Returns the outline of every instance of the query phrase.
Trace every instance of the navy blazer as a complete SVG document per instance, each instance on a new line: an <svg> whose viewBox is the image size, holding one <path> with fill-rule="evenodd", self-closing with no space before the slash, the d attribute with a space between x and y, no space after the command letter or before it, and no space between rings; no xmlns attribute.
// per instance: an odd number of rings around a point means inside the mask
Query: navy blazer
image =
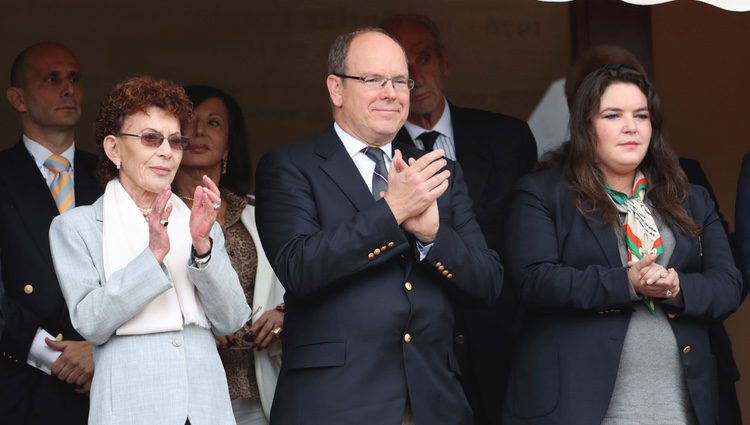
<svg viewBox="0 0 750 425"><path fill-rule="evenodd" d="M282 364L271 415L273 425L302 424L399 424L408 399L417 423L456 425L472 423L471 411L460 387L458 367L452 350L453 306L449 292L460 292L489 304L499 295L503 273L496 253L488 249L474 217L460 166L448 160L451 175L449 189L438 199L440 225L436 240L425 261L417 261L415 239L401 229L384 200L375 201L332 126L313 140L285 146L263 157L257 169L257 221L262 244L275 271L286 290ZM412 146L395 144L407 158L425 154Z"/></svg>
<svg viewBox="0 0 750 425"><path fill-rule="evenodd" d="M86 422L88 410L88 397L75 392L73 386L26 364L30 346L38 328L43 328L53 335L62 334L64 339L82 340L81 336L73 329L52 262L48 234L50 223L59 213L51 193L32 156L21 141L13 147L0 152L0 190L4 198L0 205L0 262L2 269L2 281L5 293L2 308L6 323L0 342L0 418L9 423L63 423L78 424ZM75 171L74 184L76 205L90 204L103 192L96 183L93 174L97 158L93 155L76 149L74 167Z"/></svg>
<svg viewBox="0 0 750 425"><path fill-rule="evenodd" d="M737 251L738 263L746 283L744 286L743 299L750 290L750 257L750 153L746 153L743 158L737 186L736 201L735 228L735 236Z"/></svg>
<svg viewBox="0 0 750 425"><path fill-rule="evenodd" d="M472 200L476 218L489 247L502 255L505 226L512 192L518 179L532 170L537 160L537 144L527 123L506 115L481 110L458 107L449 103L457 160L463 170L469 194ZM520 311L512 286L505 285L498 301L492 308L480 307L466 302L457 313L454 348L463 374L462 378L465 392L473 408L477 424L501 424L502 404L514 344L520 325ZM396 137L396 141L403 144L415 144L406 129L402 128Z"/></svg>
<svg viewBox="0 0 750 425"><path fill-rule="evenodd" d="M576 209L575 196L558 170L554 168L534 173L522 179L517 189L508 225L510 232L505 267L521 301L527 308L527 318L514 361L505 406L505 424L600 424L607 410L615 383L621 353L632 310L627 269L622 266L615 229L596 215L586 218ZM678 270L684 308L668 316L675 335L692 405L699 425L717 424L717 405L716 360L711 351L709 328L711 321L725 317L738 307L741 287L740 274L735 267L724 230L705 189L692 185L683 207L703 227L701 237L695 241L673 228L676 244L668 266Z"/></svg>
<svg viewBox="0 0 750 425"><path fill-rule="evenodd" d="M2 278L1 265L0 267L0 339L2 336L3 330L5 323L4 315L3 311L4 293L4 285L2 282Z"/></svg>

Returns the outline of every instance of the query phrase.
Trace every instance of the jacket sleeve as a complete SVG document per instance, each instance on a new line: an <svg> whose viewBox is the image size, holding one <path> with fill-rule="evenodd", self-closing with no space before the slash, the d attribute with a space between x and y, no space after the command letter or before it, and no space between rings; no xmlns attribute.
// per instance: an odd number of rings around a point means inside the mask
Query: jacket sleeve
<svg viewBox="0 0 750 425"><path fill-rule="evenodd" d="M91 249L101 249L101 242L93 243L85 238L81 231L87 223L73 219L84 216L74 209L67 214L54 218L50 228L50 246L55 267L62 292L67 304L73 326L84 338L94 344L99 345L106 343L119 327L138 313L150 302L171 286L166 269L157 262L151 251L147 248L132 260L126 267L111 274L105 285L100 278L100 271L96 268Z"/></svg>
<svg viewBox="0 0 750 425"><path fill-rule="evenodd" d="M4 284L2 281L2 277L1 268L0 271L0 339L2 336L5 323L4 304Z"/></svg>
<svg viewBox="0 0 750 425"><path fill-rule="evenodd" d="M229 335L241 328L250 317L250 310L236 272L233 268L226 250L224 236L219 225L215 223L211 232L213 243L211 251L211 259L205 268L201 269L196 268L194 264L189 264L188 273L190 280L195 286L207 317L218 335Z"/></svg>
<svg viewBox="0 0 750 425"><path fill-rule="evenodd" d="M566 248L577 252L572 253L560 251L571 242L563 239L568 231L573 233L572 224L564 218L578 214L574 202L567 202L572 195L555 191L554 187L565 190L560 182L540 178L538 173L523 179L515 194L508 223L508 235L505 251L507 269L521 302L528 308L545 311L600 311L609 309L630 308L632 304L626 267L608 267L600 246L592 233L584 244ZM575 231L589 232L582 219L575 223L580 225ZM572 267L565 256L579 260L580 266ZM557 211L564 208L574 209L571 211Z"/></svg>
<svg viewBox="0 0 750 425"><path fill-rule="evenodd" d="M520 143L519 151L520 168L521 174L515 177L519 178L532 171L532 169L536 166L538 157L537 143L529 126L526 122L523 122L520 130L519 145Z"/></svg>
<svg viewBox="0 0 750 425"><path fill-rule="evenodd" d="M317 204L328 195L315 193L308 179L283 150L266 154L258 164L257 181L257 216L258 228L264 249L271 264L287 293L299 297L313 295L328 288L334 283L368 268L383 264L409 249L409 242L384 200L377 201L372 208L355 213L349 218L336 225L323 228L318 217L318 208L325 208ZM393 246L372 258L367 254L372 252L374 247L387 246L392 242ZM336 208L333 204L327 208Z"/></svg>
<svg viewBox="0 0 750 425"><path fill-rule="evenodd" d="M701 264L700 270L693 272L685 272L677 269L684 303L682 315L706 319L719 319L725 317L735 311L739 306L742 288L741 275L735 266L724 228L707 191L701 187L693 186L691 196L691 207L694 217L702 227L702 231L698 244L698 248Z"/></svg>
<svg viewBox="0 0 750 425"><path fill-rule="evenodd" d="M452 284L460 291L488 305L494 302L500 294L503 281L503 269L497 253L488 249L483 235L474 215L472 204L460 165L455 163L451 179L450 214L449 220L441 218L437 236L431 249L424 261L448 284Z"/></svg>
<svg viewBox="0 0 750 425"><path fill-rule="evenodd" d="M739 178L737 186L735 224L735 236L738 261L745 283L744 285L743 300L750 289L748 282L750 278L750 153L746 153L743 159Z"/></svg>

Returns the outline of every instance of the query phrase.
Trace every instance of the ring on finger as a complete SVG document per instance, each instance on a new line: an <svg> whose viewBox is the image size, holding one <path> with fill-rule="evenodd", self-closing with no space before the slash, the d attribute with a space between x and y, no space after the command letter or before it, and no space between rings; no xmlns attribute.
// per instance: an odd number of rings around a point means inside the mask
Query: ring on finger
<svg viewBox="0 0 750 425"><path fill-rule="evenodd" d="M671 297L673 294L673 292L669 289L665 291L665 296L667 297Z"/></svg>
<svg viewBox="0 0 750 425"><path fill-rule="evenodd" d="M221 204L219 203L211 203L211 207L214 209L219 209L221 206Z"/></svg>
<svg viewBox="0 0 750 425"><path fill-rule="evenodd" d="M274 328L271 332L278 338L283 329L280 325L279 327Z"/></svg>
<svg viewBox="0 0 750 425"><path fill-rule="evenodd" d="M165 219L161 219L159 222L163 227L167 227L169 223L169 221Z"/></svg>

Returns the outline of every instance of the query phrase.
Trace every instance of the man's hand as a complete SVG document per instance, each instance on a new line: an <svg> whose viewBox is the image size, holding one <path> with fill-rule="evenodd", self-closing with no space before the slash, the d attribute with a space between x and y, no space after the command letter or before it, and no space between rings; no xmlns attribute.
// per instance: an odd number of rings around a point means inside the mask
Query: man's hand
<svg viewBox="0 0 750 425"><path fill-rule="evenodd" d="M54 376L63 381L76 386L76 390L80 393L87 393L89 389L94 370L94 364L92 354L92 347L90 343L86 341L72 341L70 340L56 341L45 337L45 341L49 347L62 353L55 362L51 365L51 371Z"/></svg>
<svg viewBox="0 0 750 425"><path fill-rule="evenodd" d="M436 238L439 227L439 211L436 199L433 203L419 215L406 219L402 224L403 229L412 234L423 244L428 244L433 242Z"/></svg>
<svg viewBox="0 0 750 425"><path fill-rule="evenodd" d="M384 194L384 198L397 221L400 225L410 218L418 216L425 212L447 189L450 172L447 170L439 171L447 165L447 161L443 159L444 151L439 149L426 154L417 160L411 159L408 165L404 162L401 152L397 149L394 154L391 168L388 177L388 191ZM424 222L432 220L434 214L428 214L428 218L420 219L420 225L409 224L411 227L426 228L430 226L423 226Z"/></svg>

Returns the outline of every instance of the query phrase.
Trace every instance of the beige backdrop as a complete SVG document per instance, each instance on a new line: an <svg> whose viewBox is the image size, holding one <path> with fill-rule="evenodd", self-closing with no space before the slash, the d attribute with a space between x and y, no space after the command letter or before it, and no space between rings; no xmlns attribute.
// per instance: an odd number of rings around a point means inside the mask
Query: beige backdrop
<svg viewBox="0 0 750 425"><path fill-rule="evenodd" d="M374 2L336 0L259 2L218 0L210 1L80 1L74 4L52 0L31 1L5 5L0 19L0 67L3 71L3 88L7 83L7 71L15 54L28 44L45 39L60 41L74 50L82 64L86 89L85 108L78 135L80 145L93 150L92 125L98 103L114 83L128 76L147 73L185 83L207 83L223 88L238 98L247 118L252 140L254 158L278 145L316 134L331 122L325 85L327 49L336 35L364 25L375 24L390 13L427 10L443 29L450 56L450 77L447 88L453 102L503 112L523 118L527 116L552 79L562 74L569 63L570 47L568 5L546 4L528 0L484 1L439 0L410 2L389 0ZM6 102L0 102L0 147L9 146L17 140L19 131L15 114Z"/></svg>

